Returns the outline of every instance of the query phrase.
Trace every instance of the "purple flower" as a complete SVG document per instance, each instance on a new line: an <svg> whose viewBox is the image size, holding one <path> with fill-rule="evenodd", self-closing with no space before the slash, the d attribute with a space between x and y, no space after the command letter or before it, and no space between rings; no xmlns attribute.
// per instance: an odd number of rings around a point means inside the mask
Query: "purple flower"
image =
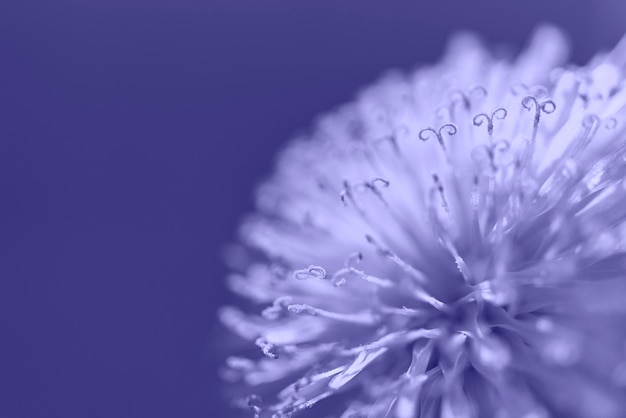
<svg viewBox="0 0 626 418"><path fill-rule="evenodd" d="M467 35L456 38L439 64L404 75L394 73L361 92L355 102L321 118L310 136L294 139L280 156L274 176L259 188L256 213L245 221L235 270L228 282L232 290L253 302L244 307L226 307L219 313L224 324L249 343L229 357L222 376L233 383L255 417L290 417L324 402L332 417L542 418L547 417L617 418L626 416L626 84L626 42L582 68L562 64L568 52L560 32L552 27L539 30L527 50L513 61L492 57L475 39Z"/></svg>

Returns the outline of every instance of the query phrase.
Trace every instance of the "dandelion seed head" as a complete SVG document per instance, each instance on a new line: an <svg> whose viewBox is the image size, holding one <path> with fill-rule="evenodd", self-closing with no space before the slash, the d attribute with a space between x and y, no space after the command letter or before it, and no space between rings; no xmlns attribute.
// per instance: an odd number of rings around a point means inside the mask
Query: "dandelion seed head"
<svg viewBox="0 0 626 418"><path fill-rule="evenodd" d="M292 141L279 157L274 175L258 189L257 210L241 228L241 254L228 281L232 290L250 302L242 307L225 307L220 313L221 321L243 340L227 360L222 375L238 389L239 404L255 417L320 416L316 408L322 408L334 417L456 417L541 418L554 416L616 418L626 416L626 83L626 42L581 68L566 63L567 46L557 28L539 29L526 50L513 61L494 57L474 38L466 34L454 40L440 63L408 74L393 73L360 93L355 101L319 119L313 131Z"/></svg>

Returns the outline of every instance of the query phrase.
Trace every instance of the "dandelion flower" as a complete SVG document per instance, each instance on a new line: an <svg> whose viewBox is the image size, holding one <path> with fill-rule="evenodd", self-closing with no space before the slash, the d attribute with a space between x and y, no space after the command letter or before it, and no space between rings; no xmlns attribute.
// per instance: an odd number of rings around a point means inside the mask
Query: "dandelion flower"
<svg viewBox="0 0 626 418"><path fill-rule="evenodd" d="M494 57L472 35L457 36L439 64L407 74L393 73L360 93L355 101L321 118L308 134L293 140L280 155L274 175L258 189L257 210L241 228L241 257L228 281L230 288L250 303L222 308L220 320L247 343L233 350L221 374L235 386L251 416L280 418L300 415L343 417L545 418L550 417L618 418L626 416L626 78L626 41L582 67L566 64L567 46L559 30L547 27L538 30L527 49L513 61Z"/></svg>

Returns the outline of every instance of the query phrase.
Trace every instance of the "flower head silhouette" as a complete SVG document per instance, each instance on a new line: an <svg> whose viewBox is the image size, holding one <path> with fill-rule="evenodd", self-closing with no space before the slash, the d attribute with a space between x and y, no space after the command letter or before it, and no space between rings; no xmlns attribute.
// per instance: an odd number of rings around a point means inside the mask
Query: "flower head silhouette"
<svg viewBox="0 0 626 418"><path fill-rule="evenodd" d="M310 135L293 140L280 156L274 176L258 189L257 211L243 224L241 237L247 256L227 282L233 291L252 301L247 307L223 307L219 318L256 350L241 349L228 358L222 376L238 385L245 406L257 417L290 417L329 402L330 417L372 417L539 418L555 416L617 418L626 416L626 80L626 42L582 68L563 64L568 51L560 31L546 26L538 31L527 49L514 61L494 58L469 34L456 38L440 63L405 75L393 74L361 92L355 102L321 118Z"/></svg>

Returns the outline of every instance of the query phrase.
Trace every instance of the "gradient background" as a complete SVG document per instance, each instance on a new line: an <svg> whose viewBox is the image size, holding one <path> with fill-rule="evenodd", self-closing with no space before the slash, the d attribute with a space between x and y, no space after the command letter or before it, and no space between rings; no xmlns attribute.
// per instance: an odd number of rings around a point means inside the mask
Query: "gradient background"
<svg viewBox="0 0 626 418"><path fill-rule="evenodd" d="M596 49L611 47L626 30L626 1L618 0L365 1L361 0L272 1L208 0L1 0L0 5L0 418L155 418L235 417L219 399L215 370L220 358L213 348L220 340L212 336L214 309L229 300L222 281L227 271L220 261L220 250L234 235L238 219L252 208L251 194L255 184L271 170L273 154L294 131L307 126L316 114L350 99L357 88L374 80L388 67L406 68L438 58L449 34L460 28L477 30L490 42L508 43L519 49L536 23L551 20L568 31L575 45L573 59L583 64Z"/></svg>

